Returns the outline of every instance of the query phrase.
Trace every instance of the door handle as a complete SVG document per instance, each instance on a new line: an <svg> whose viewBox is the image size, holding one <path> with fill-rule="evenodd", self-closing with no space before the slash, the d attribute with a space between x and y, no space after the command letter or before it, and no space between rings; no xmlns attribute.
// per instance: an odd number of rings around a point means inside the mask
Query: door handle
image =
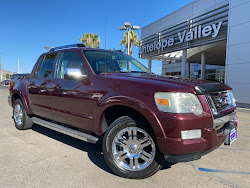
<svg viewBox="0 0 250 188"><path fill-rule="evenodd" d="M33 82L29 84L29 88L36 88L35 82Z"/></svg>
<svg viewBox="0 0 250 188"><path fill-rule="evenodd" d="M43 93L47 91L48 90L42 89L41 88L40 92Z"/></svg>
<svg viewBox="0 0 250 188"><path fill-rule="evenodd" d="M55 89L59 89L63 86L61 84L57 84L52 88Z"/></svg>

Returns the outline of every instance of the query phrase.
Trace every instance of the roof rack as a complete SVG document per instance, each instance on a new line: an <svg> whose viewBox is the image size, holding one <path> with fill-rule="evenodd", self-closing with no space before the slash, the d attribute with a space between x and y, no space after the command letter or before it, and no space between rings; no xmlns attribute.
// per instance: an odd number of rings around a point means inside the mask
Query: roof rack
<svg viewBox="0 0 250 188"><path fill-rule="evenodd" d="M112 51L123 53L123 51L121 50L115 50L115 49Z"/></svg>
<svg viewBox="0 0 250 188"><path fill-rule="evenodd" d="M79 44L74 44L62 46L56 47L51 48L50 51L54 51L59 49L63 49L77 47L85 47L85 45L81 43L77 43Z"/></svg>

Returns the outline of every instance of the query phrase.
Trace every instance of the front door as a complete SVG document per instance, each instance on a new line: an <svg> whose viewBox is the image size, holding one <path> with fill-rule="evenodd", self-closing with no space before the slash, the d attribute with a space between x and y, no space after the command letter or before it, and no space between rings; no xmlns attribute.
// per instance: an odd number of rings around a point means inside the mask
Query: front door
<svg viewBox="0 0 250 188"><path fill-rule="evenodd" d="M91 93L89 87L89 82L88 78L86 79L74 79L70 78L67 74L67 70L71 69L76 70L80 70L81 75L87 76L86 68L85 70L84 65L79 56L76 52L72 52L68 51L63 53L60 59L60 63L58 65L56 77L52 82L51 94L53 107L52 106L52 111L54 120L59 122L64 123L86 130L93 131L93 122L94 104Z"/></svg>

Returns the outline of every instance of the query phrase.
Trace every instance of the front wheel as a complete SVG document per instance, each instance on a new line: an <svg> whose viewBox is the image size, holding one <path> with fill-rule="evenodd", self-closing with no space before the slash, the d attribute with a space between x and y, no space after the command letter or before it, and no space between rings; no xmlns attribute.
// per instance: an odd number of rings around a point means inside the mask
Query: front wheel
<svg viewBox="0 0 250 188"><path fill-rule="evenodd" d="M151 129L145 124L141 122L134 120L127 116L123 116L114 121L110 126L106 132L104 136L103 147L103 152L105 160L110 168L118 175L122 177L134 179L139 179L146 178L152 175L158 171L162 166L165 160L162 153L160 153L154 136Z"/></svg>

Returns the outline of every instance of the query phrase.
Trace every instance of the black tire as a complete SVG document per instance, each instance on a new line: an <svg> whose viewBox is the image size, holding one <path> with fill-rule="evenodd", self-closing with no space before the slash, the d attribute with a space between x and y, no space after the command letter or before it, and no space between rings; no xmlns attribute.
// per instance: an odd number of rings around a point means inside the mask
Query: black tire
<svg viewBox="0 0 250 188"><path fill-rule="evenodd" d="M15 100L13 108L13 117L15 125L16 128L20 130L24 130L32 128L33 124L33 122L31 118L27 115L26 110L21 100L22 99L19 99ZM22 111L22 115L23 114L21 119L21 123L19 124L16 119L15 116L15 110L18 105L19 105Z"/></svg>
<svg viewBox="0 0 250 188"><path fill-rule="evenodd" d="M146 124L137 120L127 116L123 116L114 121L109 127L105 133L102 147L104 158L107 164L113 172L117 174L117 175L125 178L136 179L141 179L149 177L156 173L157 171L161 169L165 161L164 156L159 150L156 139L151 128ZM136 169L136 171L124 168L122 165L117 164L117 160L115 158L113 154L112 145L113 141L118 134L125 129L125 130L130 128L131 127L136 128L136 129L145 131L152 139L150 139L150 143L154 142L155 149L155 153L154 156L146 168L142 169ZM140 154L139 149L142 153L144 151L140 150L140 149L143 144L141 142L141 144L138 148L139 148L136 153ZM127 144L126 147L127 149L127 145L130 145L129 149L130 148L134 148L131 150L135 151L134 147L133 147L129 144ZM132 159L133 163L132 165L135 165L135 160L134 158ZM126 152L127 153L122 156L129 155L130 153ZM132 137L134 137L134 133L132 131ZM137 166L138 164L138 160L140 160L141 159L137 159ZM137 141L138 140L138 136L136 136ZM128 158L127 158L126 160L132 160ZM136 147L137 148L137 144Z"/></svg>

